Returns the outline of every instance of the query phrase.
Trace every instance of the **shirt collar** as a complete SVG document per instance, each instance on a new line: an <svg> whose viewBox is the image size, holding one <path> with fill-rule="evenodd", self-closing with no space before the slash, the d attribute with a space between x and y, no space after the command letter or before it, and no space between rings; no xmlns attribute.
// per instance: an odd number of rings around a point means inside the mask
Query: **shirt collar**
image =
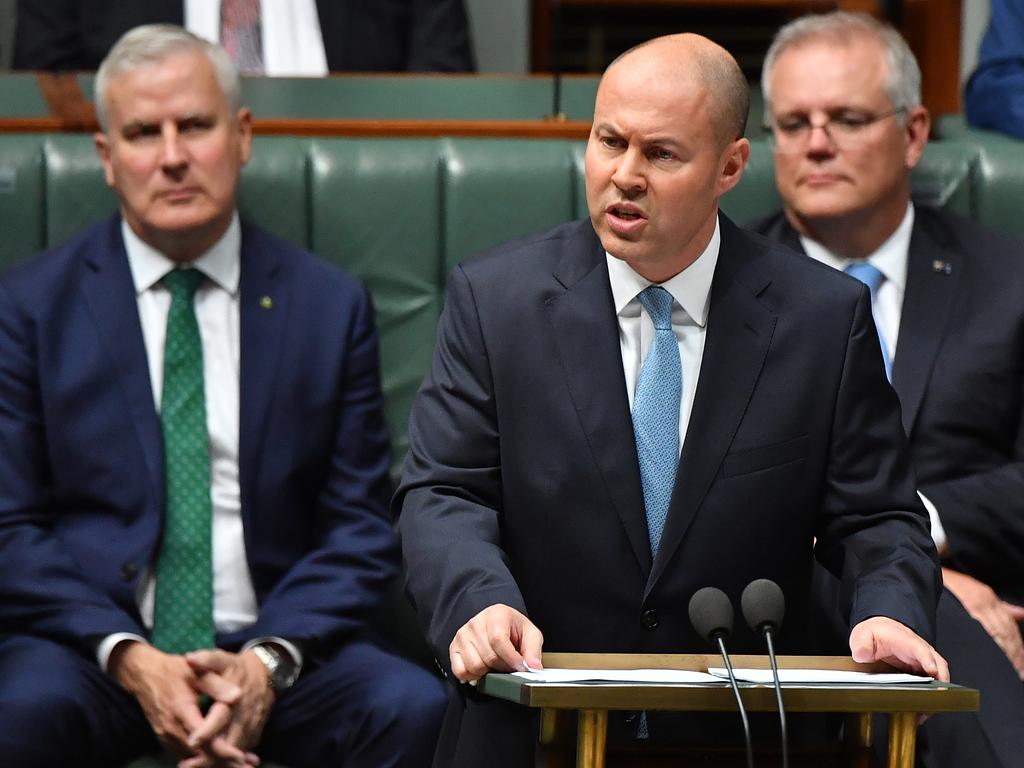
<svg viewBox="0 0 1024 768"><path fill-rule="evenodd" d="M719 223L716 216L715 229L707 246L698 258L678 274L661 284L684 310L693 322L702 328L706 324L709 308L710 291L721 243ZM605 252L616 314L620 316L639 313L639 301L630 306L641 291L654 284L633 270L626 262Z"/></svg>
<svg viewBox="0 0 1024 768"><path fill-rule="evenodd" d="M231 295L237 293L240 277L240 255L241 237L239 217L236 210L225 233L214 245L188 266L196 267L207 277ZM141 239L122 217L121 230L137 296L153 288L167 273L181 266Z"/></svg>
<svg viewBox="0 0 1024 768"><path fill-rule="evenodd" d="M908 202L906 213L897 228L883 244L865 259L880 271L887 281L892 282L902 293L905 287L908 264L909 248L915 214L913 204ZM807 255L833 268L843 270L850 264L861 260L837 256L819 243L801 234L800 241Z"/></svg>

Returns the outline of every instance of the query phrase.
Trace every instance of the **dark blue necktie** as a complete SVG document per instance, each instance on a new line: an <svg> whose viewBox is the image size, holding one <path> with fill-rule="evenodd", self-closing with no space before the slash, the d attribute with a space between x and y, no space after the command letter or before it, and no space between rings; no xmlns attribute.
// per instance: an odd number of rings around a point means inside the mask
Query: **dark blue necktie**
<svg viewBox="0 0 1024 768"><path fill-rule="evenodd" d="M867 260L848 264L843 271L864 283L869 289L872 301L872 312L874 319L875 306L877 298L877 291L884 277L881 271ZM892 382L892 357L878 327L877 318L875 321L887 377Z"/></svg>

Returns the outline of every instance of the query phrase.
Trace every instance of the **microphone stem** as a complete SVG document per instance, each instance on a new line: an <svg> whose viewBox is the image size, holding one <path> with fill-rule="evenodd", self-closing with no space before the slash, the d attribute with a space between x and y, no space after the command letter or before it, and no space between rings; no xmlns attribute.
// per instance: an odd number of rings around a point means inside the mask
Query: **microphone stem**
<svg viewBox="0 0 1024 768"><path fill-rule="evenodd" d="M744 732L747 766L749 768L754 768L751 736L749 723L745 707L742 700L731 663L730 659L725 647L723 638L720 634L715 639L724 662L728 673L730 683L734 694L741 720Z"/></svg>
<svg viewBox="0 0 1024 768"><path fill-rule="evenodd" d="M769 658L772 671L780 720L781 741L782 749L782 762L783 768L789 768L787 727L786 718L782 697L780 680L777 666L776 655L774 650L771 629L766 627L764 633L769 653Z"/></svg>

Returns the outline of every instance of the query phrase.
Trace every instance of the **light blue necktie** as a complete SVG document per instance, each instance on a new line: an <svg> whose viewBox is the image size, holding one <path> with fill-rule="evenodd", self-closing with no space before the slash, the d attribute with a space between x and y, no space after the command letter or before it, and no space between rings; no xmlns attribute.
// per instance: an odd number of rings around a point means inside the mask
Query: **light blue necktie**
<svg viewBox="0 0 1024 768"><path fill-rule="evenodd" d="M871 295L873 319L877 295L877 291L884 277L881 271L867 260L854 262L847 265L844 270L848 274L864 283L869 289ZM885 342L878 327L877 318L875 322L880 344L887 377L892 382L892 358Z"/></svg>
<svg viewBox="0 0 1024 768"><path fill-rule="evenodd" d="M632 415L652 556L656 555L668 512L679 460L679 429L682 375L678 343L672 328L672 296L662 287L652 286L639 293L639 300L652 320L655 330L653 341L638 377Z"/></svg>

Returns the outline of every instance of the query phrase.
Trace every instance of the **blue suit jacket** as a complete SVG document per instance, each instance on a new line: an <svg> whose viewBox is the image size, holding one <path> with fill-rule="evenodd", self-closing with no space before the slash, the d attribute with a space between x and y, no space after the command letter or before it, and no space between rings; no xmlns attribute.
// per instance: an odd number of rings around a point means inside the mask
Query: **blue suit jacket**
<svg viewBox="0 0 1024 768"><path fill-rule="evenodd" d="M145 634L136 606L136 589L159 545L164 507L161 427L154 403L132 279L117 216L0 276L0 632L32 633L91 651L97 637L121 631ZM273 635L295 640L316 656L359 627L395 568L395 543L387 512L389 449L382 413L376 332L369 298L362 285L311 255L243 223L240 290L240 485L246 553L260 609L256 624L219 640L228 649L256 636Z"/></svg>

